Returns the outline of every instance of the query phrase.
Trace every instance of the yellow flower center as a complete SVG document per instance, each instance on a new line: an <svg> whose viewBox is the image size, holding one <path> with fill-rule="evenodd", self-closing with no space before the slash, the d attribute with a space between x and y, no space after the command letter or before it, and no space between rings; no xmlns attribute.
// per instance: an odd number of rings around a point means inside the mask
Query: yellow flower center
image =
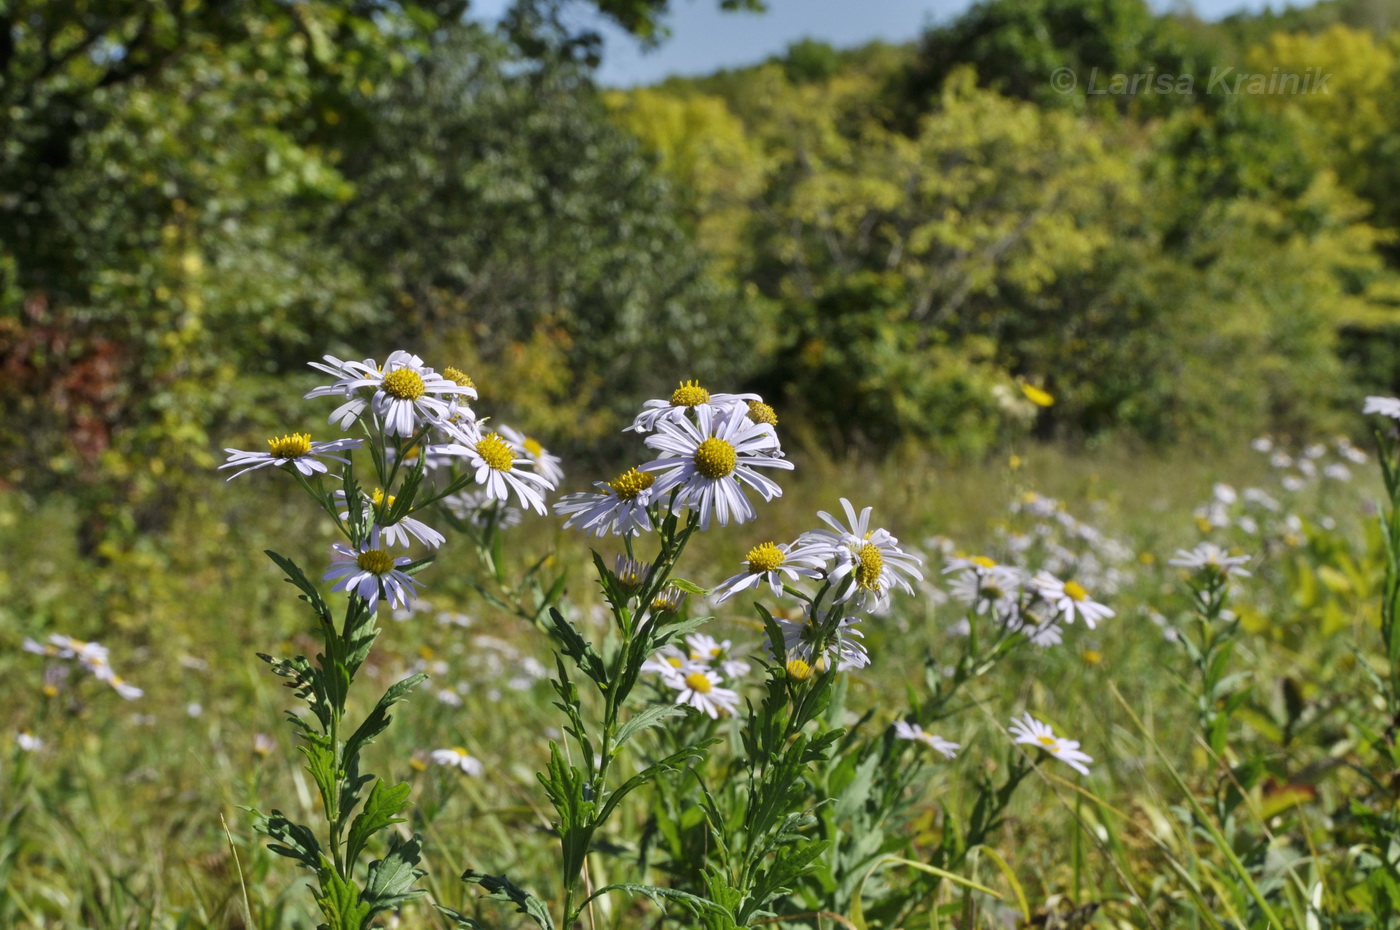
<svg viewBox="0 0 1400 930"><path fill-rule="evenodd" d="M277 438L267 440L272 456L279 458L297 458L309 454L311 450L311 444L310 433L294 433Z"/></svg>
<svg viewBox="0 0 1400 930"><path fill-rule="evenodd" d="M732 473L737 465L737 453L733 445L722 439L713 436L703 441L697 448L694 454L695 469L703 476L712 479L722 478Z"/></svg>
<svg viewBox="0 0 1400 930"><path fill-rule="evenodd" d="M713 687L709 679L705 674L698 672L693 672L684 677L684 683L692 690L698 693L704 694L712 691Z"/></svg>
<svg viewBox="0 0 1400 930"><path fill-rule="evenodd" d="M382 388L388 395L401 400L416 400L425 394L425 385L421 376L410 369L404 368L399 368L385 375L382 381Z"/></svg>
<svg viewBox="0 0 1400 930"><path fill-rule="evenodd" d="M476 452L489 467L499 472L509 472L512 468L515 457L514 451L497 433L491 433L481 439L476 446Z"/></svg>
<svg viewBox="0 0 1400 930"><path fill-rule="evenodd" d="M468 752L465 748L458 746L460 747L453 747L452 751L460 757L466 757L470 754Z"/></svg>
<svg viewBox="0 0 1400 930"><path fill-rule="evenodd" d="M476 388L473 380L464 372L454 367L448 366L442 373L442 377L455 383L460 386L470 388Z"/></svg>
<svg viewBox="0 0 1400 930"><path fill-rule="evenodd" d="M522 445L524 449L529 455L537 457L543 455L545 450L541 444L535 439L531 437L526 437Z"/></svg>
<svg viewBox="0 0 1400 930"><path fill-rule="evenodd" d="M683 661L680 657L674 656L670 656L665 659L673 668L679 668L683 665Z"/></svg>
<svg viewBox="0 0 1400 930"><path fill-rule="evenodd" d="M386 505L386 496L381 488L376 488L372 495L372 502L374 506L378 507ZM387 495L387 507L392 508L396 499L396 495Z"/></svg>
<svg viewBox="0 0 1400 930"><path fill-rule="evenodd" d="M700 386L697 381L681 381L679 386L673 393L670 400L672 407L693 407L697 405L709 403L710 397L709 391Z"/></svg>
<svg viewBox="0 0 1400 930"><path fill-rule="evenodd" d="M872 543L867 542L862 545L857 554L858 562L854 572L857 585L862 589L871 590L877 590L883 569L883 556L878 547Z"/></svg>
<svg viewBox="0 0 1400 930"><path fill-rule="evenodd" d="M766 424L772 426L777 426L778 418L773 407L760 401L748 401L748 418L758 424Z"/></svg>
<svg viewBox="0 0 1400 930"><path fill-rule="evenodd" d="M1037 737L1039 743L1048 749L1054 749L1058 744L1057 739L1051 736L1040 735L1042 736Z"/></svg>
<svg viewBox="0 0 1400 930"><path fill-rule="evenodd" d="M653 611L660 612L675 612L679 607L684 595L679 589L669 588L653 598L650 606Z"/></svg>
<svg viewBox="0 0 1400 930"><path fill-rule="evenodd" d="M812 675L813 671L811 666L807 662L800 658L793 658L787 662L786 669L787 675L792 679L798 681L807 681Z"/></svg>
<svg viewBox="0 0 1400 930"><path fill-rule="evenodd" d="M772 541L764 543L749 550L747 557L749 572L753 574L772 572L779 568L785 561L785 555Z"/></svg>
<svg viewBox="0 0 1400 930"><path fill-rule="evenodd" d="M983 556L974 556L969 560L973 563L985 569L991 569L996 567L997 563L989 557Z"/></svg>
<svg viewBox="0 0 1400 930"><path fill-rule="evenodd" d="M1066 581L1063 587L1064 594L1071 599L1077 602L1081 602L1087 600L1089 595L1086 589L1074 581Z"/></svg>
<svg viewBox="0 0 1400 930"><path fill-rule="evenodd" d="M411 768L416 771L421 772L426 770L427 764L421 758L415 757L410 759L409 763Z"/></svg>
<svg viewBox="0 0 1400 930"><path fill-rule="evenodd" d="M394 559L382 549L371 549L361 553L356 557L356 562L359 567L375 575L382 575L390 571L394 566Z"/></svg>
<svg viewBox="0 0 1400 930"><path fill-rule="evenodd" d="M630 501L635 500L641 492L651 487L655 480L655 476L651 473L640 471L634 467L623 473L607 484L614 490L619 499Z"/></svg>

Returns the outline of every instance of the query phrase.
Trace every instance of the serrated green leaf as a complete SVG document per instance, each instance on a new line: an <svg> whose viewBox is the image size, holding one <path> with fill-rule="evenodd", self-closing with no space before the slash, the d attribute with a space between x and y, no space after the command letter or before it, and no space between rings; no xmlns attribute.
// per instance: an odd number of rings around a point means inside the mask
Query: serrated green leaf
<svg viewBox="0 0 1400 930"><path fill-rule="evenodd" d="M708 589L703 588L694 583L684 579L672 577L666 582L669 586L674 587L691 594L702 596L708 594Z"/></svg>
<svg viewBox="0 0 1400 930"><path fill-rule="evenodd" d="M281 811L273 809L270 816L252 809L254 830L278 842L269 844L268 848L279 855L296 860L312 871L320 871L323 860L319 843L309 827L290 821Z"/></svg>
<svg viewBox="0 0 1400 930"><path fill-rule="evenodd" d="M555 608L550 608L551 629L559 640L564 654L572 658L581 671L601 687L607 687L607 674L603 660L590 644L584 640L575 627Z"/></svg>
<svg viewBox="0 0 1400 930"><path fill-rule="evenodd" d="M321 894L316 897L317 903L333 928L362 928L371 916L370 905L360 900L360 888L352 881L341 878L333 867L321 868L318 875L321 885Z"/></svg>
<svg viewBox="0 0 1400 930"><path fill-rule="evenodd" d="M488 891L487 897L493 900L505 901L516 905L517 912L531 917L542 930L555 930L555 924L545 903L521 889L504 876L494 876L469 870L461 876L464 882L480 885Z"/></svg>
<svg viewBox="0 0 1400 930"><path fill-rule="evenodd" d="M615 745L620 747L632 736L644 729L658 724L668 718L686 715L685 705L675 704L662 704L648 707L632 716L619 727L615 739Z"/></svg>
<svg viewBox="0 0 1400 930"><path fill-rule="evenodd" d="M365 890L361 894L361 901L369 907L369 917L425 894L425 890L413 888L414 883L426 873L417 867L421 859L422 839L418 834L407 840L396 834L390 838L388 851L382 859L370 863Z"/></svg>
<svg viewBox="0 0 1400 930"><path fill-rule="evenodd" d="M352 864L356 862L367 841L377 832L392 824L403 822L397 815L407 807L407 799L411 789L406 782L390 787L380 778L375 783L361 813L352 821L346 847L346 861Z"/></svg>
<svg viewBox="0 0 1400 930"><path fill-rule="evenodd" d="M346 742L344 752L347 758L357 755L362 748L370 743L387 728L392 718L387 712L394 704L404 701L412 689L429 677L422 673L417 673L393 684L387 689L366 718Z"/></svg>
<svg viewBox="0 0 1400 930"><path fill-rule="evenodd" d="M287 575L286 580L302 591L306 599L323 623L331 624L331 615L329 607L318 589L292 560L270 549L263 552Z"/></svg>

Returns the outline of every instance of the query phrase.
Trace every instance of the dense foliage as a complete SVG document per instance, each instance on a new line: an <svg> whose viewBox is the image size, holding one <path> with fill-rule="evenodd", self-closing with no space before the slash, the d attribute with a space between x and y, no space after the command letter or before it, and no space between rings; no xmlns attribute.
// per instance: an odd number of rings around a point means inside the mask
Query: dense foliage
<svg viewBox="0 0 1400 930"><path fill-rule="evenodd" d="M1157 442L1339 425L1337 399L1395 386L1400 105L1394 94L1400 36L1370 5L1352 0L1214 23L1153 11L1141 0L987 0L910 46L839 50L809 40L756 67L601 95L590 77L598 36L568 28L570 2L521 1L494 31L462 19L463 3L176 5L132 1L93 5L28 3L6 8L0 62L0 277L4 479L32 493L58 490L81 497L89 550L161 527L183 476L212 462L213 430L273 428L284 412L267 387L293 360L326 348L355 358L388 325L405 345L446 347L500 403L551 411L537 426L557 443L598 457L654 376L742 379L777 402L793 434L835 449L925 444L947 452L981 452L1033 427L1041 436L1098 437L1120 432ZM1220 72L1328 72L1327 93L1230 93L1210 81ZM605 0L592 7L649 42L664 35L666 2ZM1192 92L1103 93L1115 74L1189 78ZM1067 93L1053 83L1059 68L1075 76Z"/></svg>

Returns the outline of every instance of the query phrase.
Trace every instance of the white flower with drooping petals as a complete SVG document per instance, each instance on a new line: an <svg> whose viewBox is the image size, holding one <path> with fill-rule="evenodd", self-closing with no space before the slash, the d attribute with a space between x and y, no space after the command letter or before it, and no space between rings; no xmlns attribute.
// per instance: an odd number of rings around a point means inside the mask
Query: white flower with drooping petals
<svg viewBox="0 0 1400 930"><path fill-rule="evenodd" d="M1203 542L1190 550L1178 550L1168 563L1172 566L1185 568L1194 572L1206 571L1217 572L1224 577L1248 577L1251 573L1242 567L1250 562L1250 556L1229 556L1224 549L1214 543Z"/></svg>
<svg viewBox="0 0 1400 930"><path fill-rule="evenodd" d="M390 354L381 369L366 373L360 377L337 382L330 390L339 389L352 398L333 413L330 420L347 428L368 409L382 424L387 436L411 437L426 423L438 423L448 415L450 403L462 396L476 397L476 391L439 375L417 356L401 349ZM361 390L369 392L367 401Z"/></svg>
<svg viewBox="0 0 1400 930"><path fill-rule="evenodd" d="M402 606L417 595L417 582L398 568L413 561L407 557L391 557L380 545L380 530L376 527L371 532L370 538L359 550L340 543L334 544L335 561L322 577L323 581L335 581L332 591L345 591L363 598L371 611L375 609L381 596L386 597L391 606Z"/></svg>
<svg viewBox="0 0 1400 930"><path fill-rule="evenodd" d="M652 488L656 479L652 473L632 468L609 482L594 482L598 492L583 492L567 495L554 504L555 515L568 515L564 528L576 526L589 534L601 537L610 533L623 536L650 532L653 528L648 509L653 500Z"/></svg>
<svg viewBox="0 0 1400 930"><path fill-rule="evenodd" d="M955 758L960 745L929 733L915 724L901 720L894 723L895 736L900 739L909 740L923 743L949 759Z"/></svg>
<svg viewBox="0 0 1400 930"><path fill-rule="evenodd" d="M324 458L347 464L348 459L333 453L356 449L363 443L361 439L342 439L330 441L312 442L308 433L293 433L267 440L270 448L268 452L255 452L226 448L229 458L219 469L245 466L225 480L230 481L250 471L266 467L280 467L289 464L306 477L327 473L329 468L319 459Z"/></svg>
<svg viewBox="0 0 1400 930"><path fill-rule="evenodd" d="M720 641L708 634L698 632L685 635L685 641L688 647L690 660L704 663L712 668L717 668L725 677L734 678L744 675L750 670L750 664L733 656L733 643L729 640Z"/></svg>
<svg viewBox="0 0 1400 930"><path fill-rule="evenodd" d="M1062 581L1046 571L1039 571L1029 583L1041 597L1057 609L1066 623L1073 623L1076 617L1080 617L1091 630L1099 620L1114 617L1114 611L1104 605L1092 600L1088 591L1074 580Z"/></svg>
<svg viewBox="0 0 1400 930"><path fill-rule="evenodd" d="M798 658L814 669L821 663L834 664L837 671L860 669L870 664L870 656L860 640L864 634L857 628L860 618L852 616L841 617L834 622L834 629L828 634L830 638L821 651L817 653L818 639L823 638L824 629L833 625L833 619L840 611L840 605L832 605L821 612L814 623L810 610L798 621L776 616L775 621L783 636L784 650L789 660Z"/></svg>
<svg viewBox="0 0 1400 930"><path fill-rule="evenodd" d="M737 406L743 407L747 414L749 402L763 403L760 395L749 393L741 394L711 393L694 380L680 382L679 386L668 399L656 399L647 401L631 425L624 430L642 433L653 431L660 423L673 422L685 419L688 411L697 412L702 409L707 409L714 413L724 413ZM753 422L767 419L759 412Z"/></svg>
<svg viewBox="0 0 1400 930"><path fill-rule="evenodd" d="M1020 720L1013 718L1009 730L1014 737L1014 743L1033 746L1046 752L1085 775L1090 773L1086 763L1093 763L1093 758L1079 750L1080 743L1055 736L1052 727L1034 718L1027 711Z"/></svg>
<svg viewBox="0 0 1400 930"><path fill-rule="evenodd" d="M508 425L493 420L492 425L508 443L529 460L535 472L548 481L552 486L557 487L564 478L564 472L562 468L562 458L552 454L535 439L530 437Z"/></svg>
<svg viewBox="0 0 1400 930"><path fill-rule="evenodd" d="M375 515L375 525L379 527L384 544L410 547L412 537L432 548L440 547L446 540L445 536L416 518L404 515L392 524L385 524L379 521L388 515L396 500L396 495L385 496L382 490L377 488L372 494L361 494L366 507L372 509ZM336 490L335 495L343 507L345 500L344 490ZM342 520L348 519L350 514L346 511L339 514Z"/></svg>
<svg viewBox="0 0 1400 930"><path fill-rule="evenodd" d="M433 750L430 754L431 761L439 765L454 768L468 775L475 776L481 776L484 772L485 768L483 763L470 755L464 747L453 747Z"/></svg>
<svg viewBox="0 0 1400 930"><path fill-rule="evenodd" d="M27 730L22 730L17 733L15 737L15 742L19 749L28 752L36 752L43 747L43 741L31 732Z"/></svg>
<svg viewBox="0 0 1400 930"><path fill-rule="evenodd" d="M837 602L857 598L865 609L879 609L887 606L891 589L897 587L912 595L911 579L922 581L922 559L899 548L897 538L882 528L871 529L870 518L873 508L865 507L858 516L849 500L842 498L841 502L848 522L845 526L829 513L821 511L817 515L832 528L808 531L799 537L794 555L812 556L832 565L828 576L837 592ZM849 576L854 583L841 586L841 581Z"/></svg>
<svg viewBox="0 0 1400 930"><path fill-rule="evenodd" d="M546 514L543 492L553 490L554 486L543 476L517 466L531 466L531 460L517 454L516 450L498 434L493 432L483 436L471 446L470 461L475 471L475 481L484 488L489 499L507 502L513 489L522 507L532 508L542 515Z"/></svg>
<svg viewBox="0 0 1400 930"><path fill-rule="evenodd" d="M792 463L782 458L773 427L749 421L744 407L735 407L719 413L710 405L696 407L695 422L682 418L657 423L657 432L646 437L646 445L661 452L663 456L641 467L643 471L659 473L651 493L658 499L674 488L678 490L676 504L699 511L701 529L708 529L713 516L722 525L747 522L757 516L741 485L752 487L767 501L782 495L779 485L754 469L759 468L793 469Z"/></svg>
<svg viewBox="0 0 1400 930"><path fill-rule="evenodd" d="M819 578L824 561L811 552L797 549L795 543L778 544L768 541L750 549L746 557L747 570L733 576L717 585L712 592L716 603L721 603L740 591L759 587L766 582L775 597L783 596L784 576L795 581L800 577Z"/></svg>
<svg viewBox="0 0 1400 930"><path fill-rule="evenodd" d="M720 687L721 677L713 671L702 667L687 668L683 667L672 674L663 676L663 682L679 692L675 703L688 705L703 712L713 719L717 719L722 714L726 716L733 715L739 706L740 698L736 691Z"/></svg>

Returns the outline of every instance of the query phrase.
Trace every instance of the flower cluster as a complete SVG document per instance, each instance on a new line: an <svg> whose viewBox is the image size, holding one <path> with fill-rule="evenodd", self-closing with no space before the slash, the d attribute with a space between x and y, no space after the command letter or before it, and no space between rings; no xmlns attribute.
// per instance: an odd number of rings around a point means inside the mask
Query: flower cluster
<svg viewBox="0 0 1400 930"><path fill-rule="evenodd" d="M871 662L860 632L858 611L873 612L887 610L893 590L914 594L913 582L922 580L921 558L901 548L896 537L871 522L872 507L857 513L849 500L842 498L846 522L822 511L817 514L826 527L809 530L790 543L763 542L748 552L744 570L715 586L715 601L722 602L738 592L767 585L776 597L793 596L800 604L800 614L775 613L775 620L784 640L781 651L771 644L773 654L785 656L796 678L829 664L839 670L863 668ZM802 579L821 581L822 587L813 597L788 584Z"/></svg>
<svg viewBox="0 0 1400 930"><path fill-rule="evenodd" d="M1002 548L1020 564L1031 565L1057 576L1074 578L1087 587L1108 594L1116 593L1129 579L1127 568L1134 558L1133 547L1069 513L1061 500L1026 491L1008 507L1015 518L1015 527L1000 530Z"/></svg>
<svg viewBox="0 0 1400 930"><path fill-rule="evenodd" d="M54 660L71 660L127 700L133 700L142 696L145 692L117 675L109 663L109 649L95 642L89 642L59 634L52 634L46 643L41 643L29 638L24 639L22 647L24 651ZM69 667L54 663L45 677L45 690L49 693L56 693L58 681L65 677Z"/></svg>
<svg viewBox="0 0 1400 930"><path fill-rule="evenodd" d="M952 597L967 608L970 615L990 616L1006 633L1023 633L1031 643L1040 647L1058 645L1063 639L1063 626L1081 619L1090 630L1100 621L1114 616L1114 610L1095 600L1086 586L1075 580L1062 580L1044 569L1032 574L1023 568L998 563L988 556L955 557L947 562L943 572L955 575L948 587Z"/></svg>
<svg viewBox="0 0 1400 930"><path fill-rule="evenodd" d="M334 379L308 392L306 398L333 397L342 400L327 420L345 430L360 426L368 435L378 487L352 502L341 489L322 502L336 508L348 544L335 545L332 564L321 580L336 582L333 588L361 596L373 610L381 598L400 608L417 592L416 584L404 568L414 560L389 554L390 547L408 547L415 541L434 549L446 540L440 532L412 513L417 507L441 501L451 515L472 525L504 527L518 521L520 514L507 503L513 499L523 508L545 514L545 497L563 477L559 458L548 453L536 440L511 427L495 423L489 429L470 405L478 396L471 378L451 366L439 374L416 355L401 350L391 353L381 365L373 359L345 361L329 355L310 366ZM268 440L269 452L231 450L223 468L238 467L233 478L259 468L274 467L291 472L322 500L321 479L334 477L325 462L334 461L352 468L346 454L366 446L361 438L313 442L309 433L293 433ZM407 492L409 475L442 472L446 486L436 491L414 484L414 492ZM354 512L369 514L368 526L351 526Z"/></svg>
<svg viewBox="0 0 1400 930"><path fill-rule="evenodd" d="M565 527L576 527L599 537L607 535L631 536L650 531L664 514L687 510L696 512L701 530L712 524L746 523L757 517L746 488L769 502L782 494L779 485L759 470L791 470L793 465L784 458L775 428L775 412L755 394L712 394L693 380L681 383L668 399L649 400L627 430L645 435L644 444L658 454L654 460L628 469L609 482L596 482L594 491L567 495L554 505L556 513L567 517Z"/></svg>
<svg viewBox="0 0 1400 930"><path fill-rule="evenodd" d="M685 637L686 650L669 644L641 666L642 671L658 674L661 685L675 692L675 703L689 705L715 719L734 714L738 709L740 698L738 692L723 685L733 682L749 671L749 664L735 656L731 640L720 641L704 633L692 633Z"/></svg>

